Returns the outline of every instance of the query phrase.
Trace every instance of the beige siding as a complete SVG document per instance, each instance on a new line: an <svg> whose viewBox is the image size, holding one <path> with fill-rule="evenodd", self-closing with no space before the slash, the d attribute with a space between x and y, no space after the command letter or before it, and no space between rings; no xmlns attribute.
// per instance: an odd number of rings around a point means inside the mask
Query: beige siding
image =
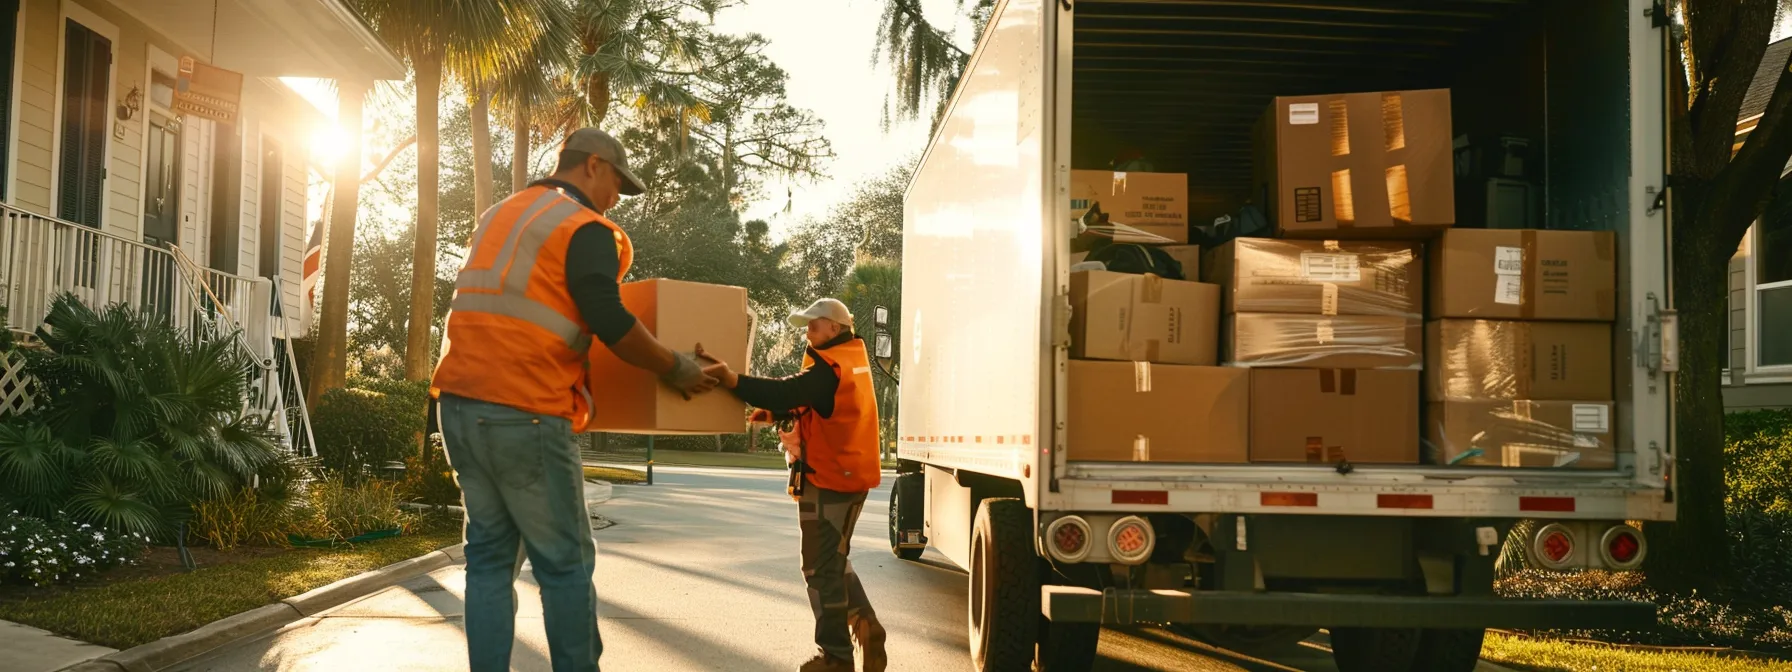
<svg viewBox="0 0 1792 672"><path fill-rule="evenodd" d="M15 203L22 208L51 216L51 177L55 100L53 92L56 82L55 69L58 61L60 4L55 0L27 0L24 11L25 24L21 30L24 60L21 70L18 150L15 183Z"/></svg>
<svg viewBox="0 0 1792 672"><path fill-rule="evenodd" d="M1741 372L1747 365L1747 335L1746 256L1740 251L1729 261L1729 293L1728 297L1729 325L1729 343L1730 349L1729 366L1734 372Z"/></svg>
<svg viewBox="0 0 1792 672"><path fill-rule="evenodd" d="M259 274L260 228L259 224L260 214L259 204L260 178L259 174L260 156L260 141L259 124L251 119L244 119L241 124L241 189L237 200L239 229L238 266L236 274L245 277L255 277Z"/></svg>
<svg viewBox="0 0 1792 672"><path fill-rule="evenodd" d="M282 285L282 307L288 333L297 336L302 335L300 286L302 279L302 264L305 244L309 233L307 219L307 168L304 158L305 147L289 140L282 144L284 163L282 205L283 214L280 276Z"/></svg>

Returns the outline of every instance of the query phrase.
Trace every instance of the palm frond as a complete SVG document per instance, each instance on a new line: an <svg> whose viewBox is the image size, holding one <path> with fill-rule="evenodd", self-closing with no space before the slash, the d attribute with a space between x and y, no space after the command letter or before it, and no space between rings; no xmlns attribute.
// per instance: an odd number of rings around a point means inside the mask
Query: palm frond
<svg viewBox="0 0 1792 672"><path fill-rule="evenodd" d="M77 517L110 530L139 533L154 537L165 531L162 511L139 490L123 486L102 475L80 484L69 501L71 513Z"/></svg>
<svg viewBox="0 0 1792 672"><path fill-rule="evenodd" d="M8 494L36 495L59 491L67 485L67 467L71 457L69 449L63 444L43 425L31 422L10 422L0 425L0 480Z"/></svg>

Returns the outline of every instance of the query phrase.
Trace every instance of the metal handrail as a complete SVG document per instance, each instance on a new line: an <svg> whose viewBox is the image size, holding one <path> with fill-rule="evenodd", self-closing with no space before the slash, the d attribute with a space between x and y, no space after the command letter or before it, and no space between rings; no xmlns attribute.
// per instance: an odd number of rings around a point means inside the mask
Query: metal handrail
<svg viewBox="0 0 1792 672"><path fill-rule="evenodd" d="M273 306L273 315L279 319L279 328L289 370L292 377L295 394L294 399L298 409L305 436L305 440L309 445L311 455L316 455L315 439L309 416L307 403L297 367L296 354L292 347L292 336L287 330L283 298L284 294L283 279L273 278L274 297Z"/></svg>
<svg viewBox="0 0 1792 672"><path fill-rule="evenodd" d="M205 297L210 299L211 303L225 320L236 327L233 331L233 338L249 357L256 367L262 371L274 371L276 367L273 358L262 359L244 334L242 323L231 316L227 306L203 279L206 270L199 266L178 247L165 248L182 268L182 275L189 279L189 284L195 284L204 291ZM257 281L218 271L211 271L223 276L244 281L253 286ZM196 302L201 298L195 293Z"/></svg>

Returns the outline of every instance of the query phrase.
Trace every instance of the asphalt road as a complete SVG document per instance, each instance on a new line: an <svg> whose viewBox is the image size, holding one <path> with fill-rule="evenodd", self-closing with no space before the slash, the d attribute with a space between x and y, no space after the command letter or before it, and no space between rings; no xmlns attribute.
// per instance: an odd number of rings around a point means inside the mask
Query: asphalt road
<svg viewBox="0 0 1792 672"><path fill-rule="evenodd" d="M614 499L593 510L616 524L594 532L599 548L597 576L605 654L601 664L608 671L792 670L813 653L812 620L801 581L794 504L784 495L782 472L691 468L660 468L654 486L617 486ZM256 670L464 670L463 600L464 575L458 566L446 568L255 640L234 645L176 669L197 672ZM932 551L919 562L899 561L887 551L887 488L873 494L856 532L852 558L888 631L891 671L969 669L965 620L966 576ZM1322 640L1313 640L1264 661L1226 653L1159 629L1104 630L1096 670L1266 670L1335 671ZM538 595L526 569L519 587L518 644L513 655L514 670L549 670Z"/></svg>

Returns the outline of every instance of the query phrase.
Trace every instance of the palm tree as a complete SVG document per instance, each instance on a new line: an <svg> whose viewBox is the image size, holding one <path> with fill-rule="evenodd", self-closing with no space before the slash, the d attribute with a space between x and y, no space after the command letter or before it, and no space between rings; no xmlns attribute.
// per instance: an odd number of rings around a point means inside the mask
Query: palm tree
<svg viewBox="0 0 1792 672"><path fill-rule="evenodd" d="M707 118L706 104L690 89L689 80L703 69L710 33L707 26L682 17L691 9L713 19L716 12L735 3L730 0L574 0L578 26L577 80L582 94L567 110L567 121L602 128L618 92L630 96L629 105L644 113L651 120Z"/></svg>
<svg viewBox="0 0 1792 672"><path fill-rule="evenodd" d="M954 40L950 31L934 26L923 16L921 0L886 0L884 12L877 30L874 62L888 62L892 67L895 91L895 119L914 119L930 98L934 104L933 120L936 125L969 58L971 49L959 46ZM969 0L972 4L968 14L973 30L973 41L983 33L994 7L994 0ZM958 9L963 10L967 0L957 0Z"/></svg>
<svg viewBox="0 0 1792 672"><path fill-rule="evenodd" d="M482 82L494 79L502 72L522 66L531 46L565 8L559 0L359 0L359 9L380 36L392 49L411 62L416 84L418 140L417 223L412 274L412 302L405 358L405 378L420 381L429 374L439 203L439 101L445 71L463 82Z"/></svg>

